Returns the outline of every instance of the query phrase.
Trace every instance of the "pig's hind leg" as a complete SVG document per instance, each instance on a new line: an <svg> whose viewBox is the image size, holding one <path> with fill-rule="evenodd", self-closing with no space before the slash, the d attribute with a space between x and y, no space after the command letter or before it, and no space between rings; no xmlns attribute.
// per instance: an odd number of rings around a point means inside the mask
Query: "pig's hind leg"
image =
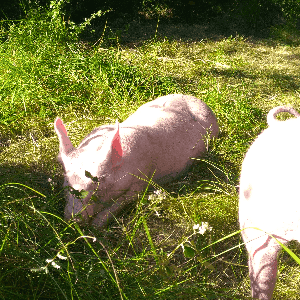
<svg viewBox="0 0 300 300"><path fill-rule="evenodd" d="M276 281L277 277L278 253L280 251L281 247L274 239L267 235L263 235L263 236L246 244L249 256L248 258L249 272L251 284L252 294L253 299L269 300L272 299L272 296ZM245 242L249 241L244 232L242 234Z"/></svg>

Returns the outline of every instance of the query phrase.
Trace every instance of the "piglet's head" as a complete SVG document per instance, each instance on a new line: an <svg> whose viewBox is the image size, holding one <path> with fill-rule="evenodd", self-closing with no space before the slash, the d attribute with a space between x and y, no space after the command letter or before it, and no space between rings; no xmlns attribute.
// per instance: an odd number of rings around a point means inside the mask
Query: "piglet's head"
<svg viewBox="0 0 300 300"><path fill-rule="evenodd" d="M75 149L69 137L68 136L67 131L61 119L57 117L54 123L54 128L56 132L59 139L59 145L60 152L58 158L66 170L66 164L69 160L68 155ZM110 167L115 170L120 168L122 166L124 153L122 146L121 141L119 130L119 124L116 119L116 128L115 132L111 141L110 149L108 149L107 154L110 158L111 163ZM101 163L100 161L98 162L94 162L95 165Z"/></svg>
<svg viewBox="0 0 300 300"><path fill-rule="evenodd" d="M98 146L98 138L91 139L91 143L84 146L79 146L79 149L74 148L69 138L65 127L61 119L57 118L54 123L54 128L59 139L59 147L60 151L58 158L64 169L64 178L65 176L64 186L68 186L75 191L75 193L66 190L67 202L65 213L65 218L70 219L75 214L83 210L82 217L87 218L93 214L93 207L92 203L88 203L94 190L106 188L105 183L105 177L114 178L113 173L114 173L121 168L123 161L123 152L119 130L119 125L116 121L116 128L109 139L106 139L105 143L99 143L102 144L100 150ZM76 192L83 192L81 191L86 191L88 195L84 198L76 196Z"/></svg>

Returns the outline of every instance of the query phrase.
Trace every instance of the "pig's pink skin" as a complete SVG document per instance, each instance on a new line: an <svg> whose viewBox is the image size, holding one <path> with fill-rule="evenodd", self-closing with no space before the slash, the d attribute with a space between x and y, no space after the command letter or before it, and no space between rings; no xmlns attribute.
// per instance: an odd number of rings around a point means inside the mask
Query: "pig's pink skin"
<svg viewBox="0 0 300 300"><path fill-rule="evenodd" d="M69 219L75 214L83 210L81 214L84 220L88 221L97 226L102 226L136 196L136 192L142 191L147 185L147 181L154 175L153 180L158 183L167 182L181 175L192 163L191 157L199 157L206 149L206 141L205 137L208 129L211 137L217 137L219 129L215 115L205 103L195 97L183 95L168 95L142 105L139 109L121 124L102 126L93 130L80 144L77 149L73 147L61 120L57 118L54 123L54 127L60 142L60 151L58 158L64 168L65 174L64 186L70 186L76 190L85 190L90 192L86 199L81 200L68 193L65 211L65 218ZM85 171L98 178L98 182L94 182L85 175ZM100 202L89 201L93 193Z"/></svg>
<svg viewBox="0 0 300 300"><path fill-rule="evenodd" d="M243 238L249 254L249 270L253 299L271 300L277 276L277 256L281 247L268 233L284 244L291 240L300 240L300 207L299 176L300 162L299 157L300 141L299 137L300 129L300 118L294 118L284 121L274 121L277 112L288 111L296 116L300 115L290 110L278 107L271 110L268 115L269 128L259 135L248 151L243 162L240 181L239 220ZM258 230L249 227L254 227L262 230Z"/></svg>
<svg viewBox="0 0 300 300"><path fill-rule="evenodd" d="M112 167L113 169L119 166L120 167L123 161L123 151L121 143L121 141L119 133L119 125L117 122L116 127L117 125L117 131L112 141L112 151L111 155Z"/></svg>
<svg viewBox="0 0 300 300"><path fill-rule="evenodd" d="M280 121L276 119L276 115L281 112L289 112L289 113L294 115L295 117L299 117L300 115L296 110L291 107L283 106L279 106L270 110L267 116L267 122L269 126L271 126L276 123L282 121Z"/></svg>

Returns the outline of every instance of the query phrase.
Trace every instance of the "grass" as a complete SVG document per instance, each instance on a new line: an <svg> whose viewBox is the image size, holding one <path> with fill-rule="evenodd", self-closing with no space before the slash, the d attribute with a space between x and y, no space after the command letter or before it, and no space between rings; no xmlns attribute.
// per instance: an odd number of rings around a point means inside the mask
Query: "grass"
<svg viewBox="0 0 300 300"><path fill-rule="evenodd" d="M0 298L5 299L235 299L248 299L249 293L247 258L245 248L237 246L241 243L237 217L239 172L243 157L251 143L266 126L266 112L276 105L288 104L299 110L299 64L300 50L295 33L279 27L273 30L273 38L257 41L240 36L191 42L160 35L159 26L155 36L133 47L107 36L108 29L94 46L78 41L75 24L68 28L59 16L59 7L54 7L44 15L34 14L17 24L2 24L2 42L0 48L0 97L1 101L0 116L0 216L1 222L0 269ZM220 127L220 136L201 160L197 160L186 177L164 186L165 194L146 193L109 227L101 230L63 221L64 201L62 190L62 170L55 158L58 152L58 141L53 129L53 121L57 115L63 118L72 141L75 145L95 127L118 120L122 122L143 103L169 93L191 94L204 100L216 114ZM296 299L299 292L299 277L295 264L286 253L282 253L278 282L273 299ZM206 221L212 229L202 234L193 226ZM299 246L292 244L290 249L299 254Z"/></svg>

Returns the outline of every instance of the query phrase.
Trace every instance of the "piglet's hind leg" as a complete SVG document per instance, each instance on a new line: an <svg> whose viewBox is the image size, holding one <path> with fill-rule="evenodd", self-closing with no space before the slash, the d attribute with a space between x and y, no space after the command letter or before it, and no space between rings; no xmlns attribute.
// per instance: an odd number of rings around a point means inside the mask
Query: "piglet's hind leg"
<svg viewBox="0 0 300 300"><path fill-rule="evenodd" d="M247 245L249 256L248 264L249 266L249 272L251 284L252 294L253 299L267 300L271 300L277 277L278 253L281 247L270 237L267 237L267 241L258 248L250 246L251 242ZM252 242L255 243L255 241Z"/></svg>

